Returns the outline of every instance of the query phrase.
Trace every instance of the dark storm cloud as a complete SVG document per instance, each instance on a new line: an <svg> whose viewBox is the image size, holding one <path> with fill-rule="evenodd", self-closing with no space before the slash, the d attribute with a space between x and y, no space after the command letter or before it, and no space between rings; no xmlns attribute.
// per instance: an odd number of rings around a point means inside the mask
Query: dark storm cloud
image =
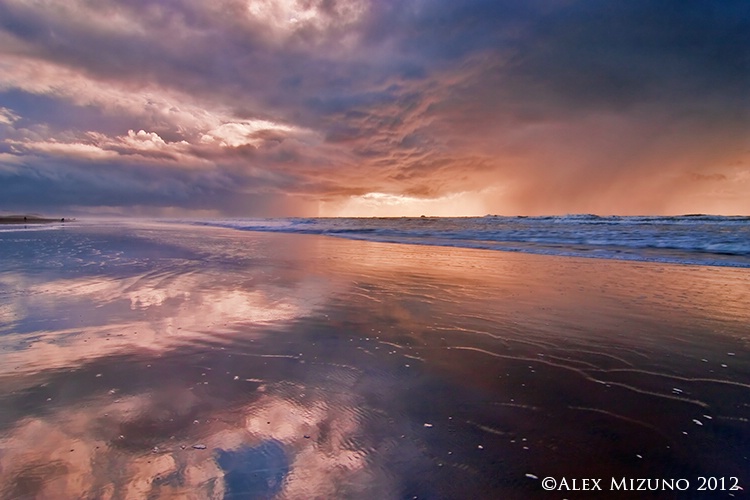
<svg viewBox="0 0 750 500"><path fill-rule="evenodd" d="M596 2L573 4L558 15L541 20L529 35L530 41L509 63L516 68L514 76L521 81L540 82L539 93L558 98L567 106L623 109L644 101L657 101L664 105L680 104L691 105L695 100L724 98L728 103L738 98L747 101L746 89L748 84L750 33L747 28L750 8L746 2L696 2L668 1L662 2L634 1L609 3Z"/></svg>
<svg viewBox="0 0 750 500"><path fill-rule="evenodd" d="M259 194L280 199L333 200L375 192L429 198L495 189L503 195L482 200L494 211L671 211L670 200L649 201L653 194L672 188L675 200L685 192L715 207L733 200L735 210L750 210L731 193L748 186L747 141L750 77L750 4L743 1L467 1L269 1L67 2L52 6L18 0L0 2L0 154L0 176L13 170L14 180L0 185L0 200L10 207L34 191L47 204L180 206L236 212L258 208L241 200ZM695 175L726 183L725 191L695 192ZM106 166L106 174L82 175L81 165L93 162ZM69 199L53 189L70 177Z"/></svg>
<svg viewBox="0 0 750 500"><path fill-rule="evenodd" d="M53 211L65 207L79 210L83 207L123 207L122 213L128 214L128 207L151 208L153 213L165 213L164 210L179 207L237 215L249 212L267 216L280 212L289 215L277 203L278 198L284 198L284 181L233 172L167 170L143 160L134 165L130 162L96 162L69 160L62 162L53 158L34 157L33 162L44 166L23 165L17 168L0 170L0 181L6 195L3 201L10 206L32 211L36 210Z"/></svg>

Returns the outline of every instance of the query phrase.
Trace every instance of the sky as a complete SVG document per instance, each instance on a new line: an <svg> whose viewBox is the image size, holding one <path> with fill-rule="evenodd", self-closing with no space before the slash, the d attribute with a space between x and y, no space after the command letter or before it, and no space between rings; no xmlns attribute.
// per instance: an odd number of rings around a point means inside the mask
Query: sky
<svg viewBox="0 0 750 500"><path fill-rule="evenodd" d="M750 213L750 2L729 0L525 0L214 0L0 0L0 212L32 212L59 216L88 215L185 216L201 217L470 215Z"/></svg>

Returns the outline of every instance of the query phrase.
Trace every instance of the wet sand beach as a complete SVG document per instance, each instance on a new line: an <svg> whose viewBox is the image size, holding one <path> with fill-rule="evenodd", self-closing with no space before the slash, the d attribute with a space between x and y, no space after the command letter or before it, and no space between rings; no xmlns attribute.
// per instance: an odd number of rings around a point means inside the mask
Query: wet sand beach
<svg viewBox="0 0 750 500"><path fill-rule="evenodd" d="M430 246L395 245L306 235L275 234L173 224L120 222L79 224L47 231L13 231L0 234L0 498L642 498L644 492L612 490L613 481L645 478L689 482L686 490L647 493L654 498L741 497L750 483L750 273L745 269L573 258ZM564 491L561 480L596 478L603 492ZM702 478L717 478L712 492L699 491ZM542 482L550 476L563 491L544 491Z"/></svg>

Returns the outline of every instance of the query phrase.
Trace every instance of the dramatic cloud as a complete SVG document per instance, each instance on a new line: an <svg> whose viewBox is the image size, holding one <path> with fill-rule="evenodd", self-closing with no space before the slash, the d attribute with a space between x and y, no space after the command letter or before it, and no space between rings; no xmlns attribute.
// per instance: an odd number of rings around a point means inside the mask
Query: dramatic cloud
<svg viewBox="0 0 750 500"><path fill-rule="evenodd" d="M692 212L750 213L750 167L750 5L743 1L594 2L589 0L376 2L361 0L310 0L200 2L193 0L116 2L0 0L0 210L93 211L168 213L203 211L236 215L379 215L595 212L599 213Z"/></svg>

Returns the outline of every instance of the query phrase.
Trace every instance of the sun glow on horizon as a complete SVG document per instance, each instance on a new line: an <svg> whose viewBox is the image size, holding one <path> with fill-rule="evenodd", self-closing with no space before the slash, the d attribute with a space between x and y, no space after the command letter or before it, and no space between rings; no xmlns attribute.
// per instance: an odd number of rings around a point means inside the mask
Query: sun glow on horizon
<svg viewBox="0 0 750 500"><path fill-rule="evenodd" d="M319 209L319 215L323 217L417 217L421 215L434 216L478 216L486 214L485 205L480 194L475 192L460 192L436 198L421 198L377 192L372 192L358 196L353 196L342 202L321 202Z"/></svg>

